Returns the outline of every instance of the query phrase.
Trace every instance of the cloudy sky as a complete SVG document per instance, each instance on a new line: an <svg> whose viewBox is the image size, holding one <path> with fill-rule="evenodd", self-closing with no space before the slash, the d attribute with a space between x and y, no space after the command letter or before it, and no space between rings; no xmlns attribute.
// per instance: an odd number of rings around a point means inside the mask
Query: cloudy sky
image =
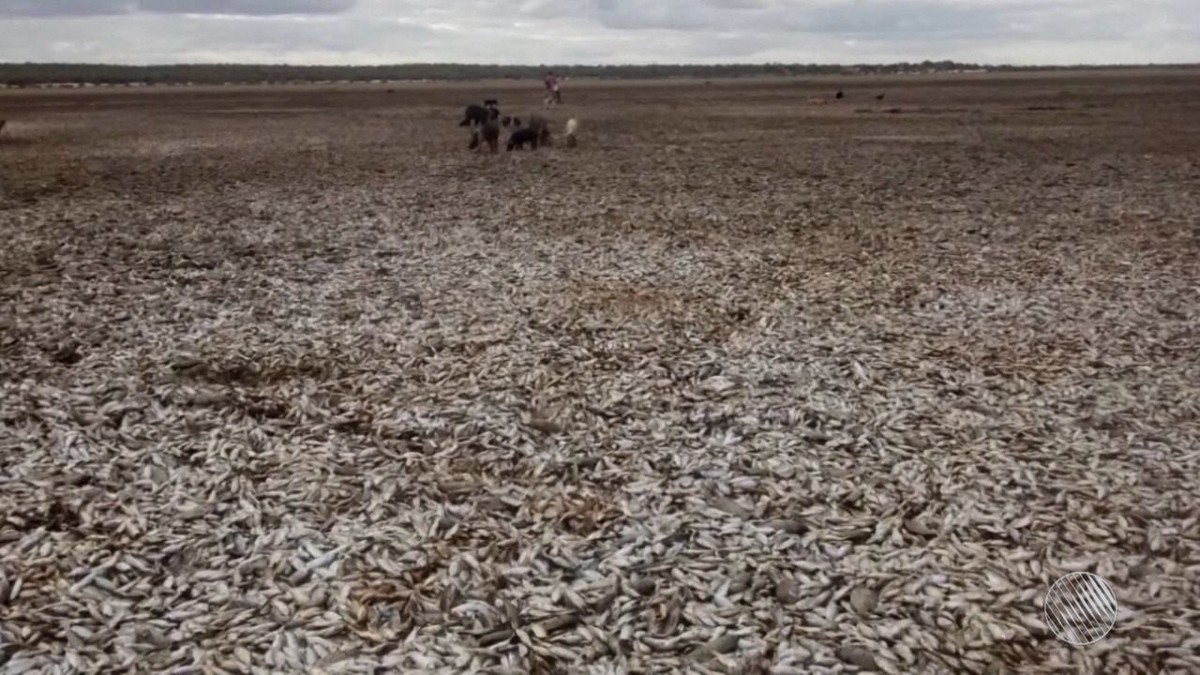
<svg viewBox="0 0 1200 675"><path fill-rule="evenodd" d="M0 61L36 61L124 63L233 62L318 64L366 64L411 62L552 63L888 62L950 59L988 63L1035 64L1200 62L1200 0L277 0L0 0Z"/></svg>

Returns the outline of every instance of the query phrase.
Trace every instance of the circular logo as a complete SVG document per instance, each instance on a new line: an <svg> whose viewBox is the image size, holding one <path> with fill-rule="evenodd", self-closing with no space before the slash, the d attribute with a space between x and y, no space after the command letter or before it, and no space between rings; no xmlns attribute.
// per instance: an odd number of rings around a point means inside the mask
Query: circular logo
<svg viewBox="0 0 1200 675"><path fill-rule="evenodd" d="M1059 639L1070 644L1082 646L1094 643L1108 634L1114 625L1117 613L1117 603L1115 595L1106 581L1097 575L1077 571L1060 578L1052 586L1044 600L1044 613L1047 624Z"/></svg>

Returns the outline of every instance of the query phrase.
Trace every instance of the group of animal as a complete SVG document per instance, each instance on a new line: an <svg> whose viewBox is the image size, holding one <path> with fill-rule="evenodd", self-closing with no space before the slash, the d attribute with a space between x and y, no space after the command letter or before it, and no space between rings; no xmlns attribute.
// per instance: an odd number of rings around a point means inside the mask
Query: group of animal
<svg viewBox="0 0 1200 675"><path fill-rule="evenodd" d="M839 100L843 99L846 96L842 90L838 90L835 95L835 98ZM875 96L874 99L882 101L886 96L882 93Z"/></svg>
<svg viewBox="0 0 1200 675"><path fill-rule="evenodd" d="M492 153L498 152L500 132L501 127L513 128L506 145L506 151L521 150L528 144L534 151L541 145L547 146L552 145L552 137L548 122L542 116L534 114L528 118L524 127L519 117L501 116L496 99L488 99L482 104L469 104L464 111L464 118L458 126L471 127L472 133L468 149L474 150L480 147L481 142L486 143ZM578 122L573 117L567 124L565 137L568 147L575 147Z"/></svg>

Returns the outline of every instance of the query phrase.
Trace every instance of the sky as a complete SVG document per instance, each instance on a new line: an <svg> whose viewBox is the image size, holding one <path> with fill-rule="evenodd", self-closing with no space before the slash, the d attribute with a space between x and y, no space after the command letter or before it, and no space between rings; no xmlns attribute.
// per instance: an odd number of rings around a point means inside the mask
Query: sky
<svg viewBox="0 0 1200 675"><path fill-rule="evenodd" d="M1200 63L1200 0L508 0L0 0L0 62L92 62L138 64L229 62L350 65L425 62L528 64L760 63L870 63L948 59L986 64L1037 64Z"/></svg>

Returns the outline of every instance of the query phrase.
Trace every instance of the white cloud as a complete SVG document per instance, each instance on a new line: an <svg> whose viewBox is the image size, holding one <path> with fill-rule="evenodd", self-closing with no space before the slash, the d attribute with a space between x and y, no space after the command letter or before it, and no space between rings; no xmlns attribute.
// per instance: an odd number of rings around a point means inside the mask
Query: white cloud
<svg viewBox="0 0 1200 675"><path fill-rule="evenodd" d="M1000 63L1200 62L1200 23L1194 20L1193 0L863 0L525 0L517 3L487 0L0 0L0 61L98 61L135 64L182 62L229 61L354 64L436 61L507 63L855 62L938 59Z"/></svg>
<svg viewBox="0 0 1200 675"><path fill-rule="evenodd" d="M333 13L346 11L356 5L355 0L0 0L0 17L24 16L43 17L66 16L101 16L126 15L141 12L172 14L194 14L199 13L256 16Z"/></svg>

